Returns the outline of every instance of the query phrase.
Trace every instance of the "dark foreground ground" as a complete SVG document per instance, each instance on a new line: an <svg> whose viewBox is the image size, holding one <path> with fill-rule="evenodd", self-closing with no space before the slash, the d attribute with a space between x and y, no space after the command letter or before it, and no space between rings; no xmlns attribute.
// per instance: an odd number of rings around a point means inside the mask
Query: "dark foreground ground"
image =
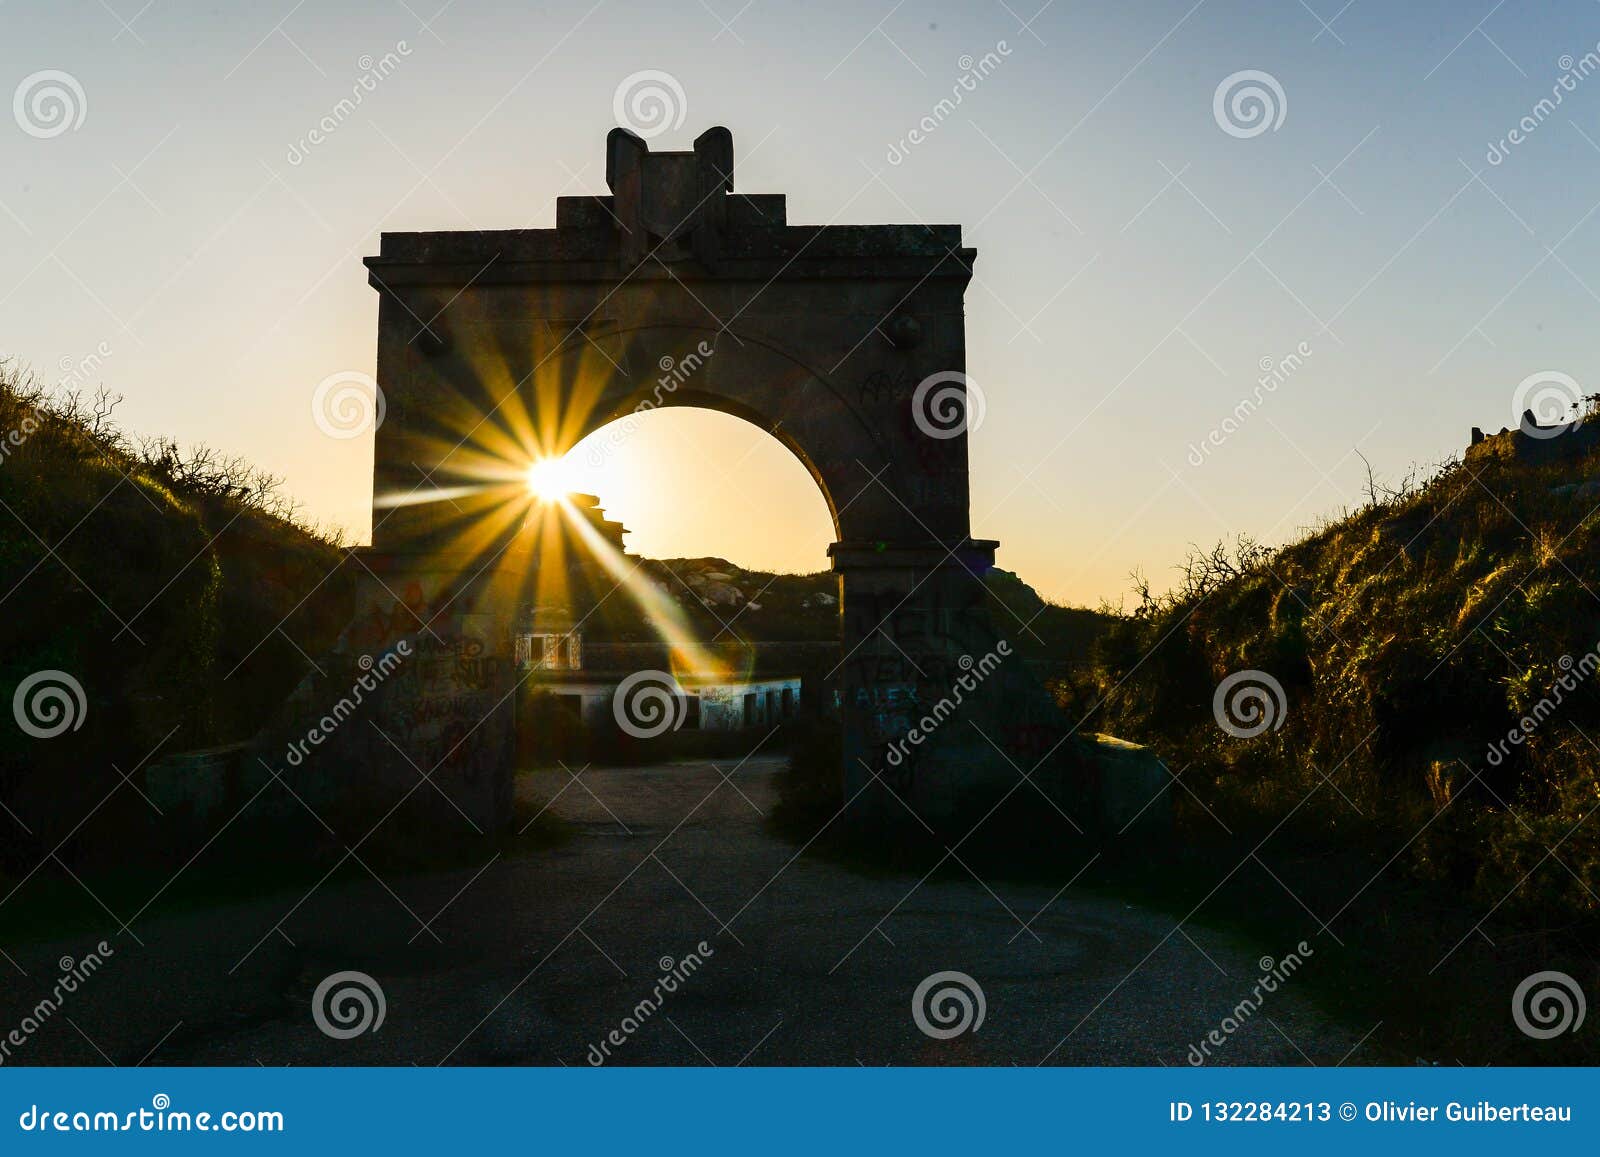
<svg viewBox="0 0 1600 1157"><path fill-rule="evenodd" d="M584 1064L612 1030L627 1034L608 1064L1184 1064L1189 1051L1251 995L1263 968L1262 953L1205 928L1074 889L892 874L864 875L797 851L766 830L780 757L756 757L742 765L697 763L524 775L521 790L573 826L573 838L553 849L449 872L381 880L372 875L212 910L149 917L109 937L115 955L8 1057L7 1064ZM1332 1024L1290 979L1213 1052L1213 1063L1293 1064L1367 1061L1363 1027ZM8 945L0 997L0 1037L52 990L60 958L82 959L98 937L87 933L47 944ZM348 969L370 974L382 988L387 1009L380 1029L344 1041L326 1036L312 1020L312 995L322 978ZM981 1027L946 1040L926 1036L912 1017L913 994L921 980L944 970L970 975L987 1007ZM704 941L710 950L696 971L633 1023L665 968L677 966Z"/></svg>

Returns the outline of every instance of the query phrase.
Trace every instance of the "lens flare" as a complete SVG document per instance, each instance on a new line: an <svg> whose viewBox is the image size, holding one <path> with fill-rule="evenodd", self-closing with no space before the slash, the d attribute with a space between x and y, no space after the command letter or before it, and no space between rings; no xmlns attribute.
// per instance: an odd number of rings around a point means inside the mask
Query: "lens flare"
<svg viewBox="0 0 1600 1157"><path fill-rule="evenodd" d="M536 498L546 502L558 502L575 488L574 472L565 458L545 458L531 464L525 474L526 487Z"/></svg>

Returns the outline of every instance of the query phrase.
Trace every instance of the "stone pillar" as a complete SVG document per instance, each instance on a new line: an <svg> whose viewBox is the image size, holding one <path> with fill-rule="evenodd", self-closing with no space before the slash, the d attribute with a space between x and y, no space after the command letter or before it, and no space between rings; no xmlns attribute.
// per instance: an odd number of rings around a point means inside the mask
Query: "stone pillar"
<svg viewBox="0 0 1600 1157"><path fill-rule="evenodd" d="M358 594L357 614L343 641L345 649L375 662L404 643L405 654L349 727L357 747L336 771L360 810L376 809L379 815L409 791L412 811L436 815L438 830L493 832L511 822L515 757L515 669L513 631L517 592L527 572L513 565L486 566L483 557L454 554L368 554ZM433 784L417 785L425 773Z"/></svg>
<svg viewBox="0 0 1600 1157"><path fill-rule="evenodd" d="M842 582L842 662L839 675L845 800L859 795L849 815L864 825L911 823L913 811L932 827L950 829L983 797L999 793L1016 782L1015 774L995 775L994 764L1002 761L992 745L1005 742L1003 672L1021 667L1013 648L992 622L982 577L993 564L995 541L966 539L954 544L834 543L829 551Z"/></svg>

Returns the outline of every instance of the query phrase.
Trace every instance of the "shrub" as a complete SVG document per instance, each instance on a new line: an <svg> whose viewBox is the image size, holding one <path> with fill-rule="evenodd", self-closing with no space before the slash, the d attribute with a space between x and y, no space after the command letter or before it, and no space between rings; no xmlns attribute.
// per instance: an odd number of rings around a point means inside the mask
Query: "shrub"
<svg viewBox="0 0 1600 1157"><path fill-rule="evenodd" d="M307 671L303 655L327 650L349 617L348 589L338 542L297 520L273 478L202 446L186 452L167 439L134 445L111 420L119 398L106 392L50 391L16 364L0 362L0 589L0 689L7 697L26 676L45 669L65 671L82 686L87 704L84 727L45 742L13 728L0 729L0 799L33 829L0 844L6 860L34 864L36 846L50 847L120 784L119 771L131 774L154 754L241 739L253 732ZM118 791L96 819L111 825L122 807L147 808L133 792ZM96 844L87 829L77 838L86 848Z"/></svg>

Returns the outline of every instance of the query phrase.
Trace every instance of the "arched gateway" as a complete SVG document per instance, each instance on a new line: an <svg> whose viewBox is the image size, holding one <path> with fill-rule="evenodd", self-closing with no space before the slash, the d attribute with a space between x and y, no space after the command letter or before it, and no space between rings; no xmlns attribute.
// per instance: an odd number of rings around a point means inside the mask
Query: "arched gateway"
<svg viewBox="0 0 1600 1157"><path fill-rule="evenodd" d="M374 625L360 643L369 650L404 632L431 655L436 685L415 694L443 705L406 714L408 757L482 827L501 821L509 808L508 690L517 677L508 662L515 593L503 584L512 541L467 544L460 501L392 505L386 496L464 493L487 457L562 453L600 426L638 410L667 405L720 409L767 429L801 459L825 496L838 537L828 551L841 585L842 663L838 666L845 792L862 818L910 807L932 823L949 823L1021 785L1066 728L1014 654L1022 624L995 622L982 580L998 544L970 536L966 417L979 403L966 381L963 299L975 256L954 225L790 226L783 196L735 192L732 134L713 127L687 152L652 152L638 137L618 128L607 138L607 195L558 198L555 229L384 234L380 254L365 261L381 299L377 372L387 411L376 436L374 532L362 621ZM1058 774L1049 789L1053 805L1072 808L1072 790Z"/></svg>

